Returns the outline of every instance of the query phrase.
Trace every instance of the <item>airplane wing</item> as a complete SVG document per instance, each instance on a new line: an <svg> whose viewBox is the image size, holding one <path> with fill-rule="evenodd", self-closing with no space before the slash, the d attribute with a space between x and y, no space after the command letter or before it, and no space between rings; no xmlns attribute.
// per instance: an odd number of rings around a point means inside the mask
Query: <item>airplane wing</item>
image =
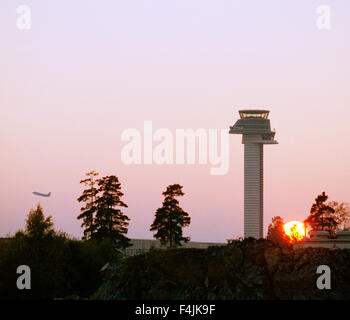
<svg viewBox="0 0 350 320"><path fill-rule="evenodd" d="M48 197L52 194L51 193L50 191L48 194L45 194L37 192L31 192L34 194L39 196Z"/></svg>

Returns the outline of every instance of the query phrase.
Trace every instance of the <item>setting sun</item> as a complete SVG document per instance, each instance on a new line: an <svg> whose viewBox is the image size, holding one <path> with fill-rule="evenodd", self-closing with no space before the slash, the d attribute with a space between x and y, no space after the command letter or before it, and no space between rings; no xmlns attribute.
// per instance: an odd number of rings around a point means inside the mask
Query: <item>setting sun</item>
<svg viewBox="0 0 350 320"><path fill-rule="evenodd" d="M303 223L299 221L291 221L284 224L284 231L286 234L290 239L290 241L299 241L308 236L309 231L309 227L307 226Z"/></svg>

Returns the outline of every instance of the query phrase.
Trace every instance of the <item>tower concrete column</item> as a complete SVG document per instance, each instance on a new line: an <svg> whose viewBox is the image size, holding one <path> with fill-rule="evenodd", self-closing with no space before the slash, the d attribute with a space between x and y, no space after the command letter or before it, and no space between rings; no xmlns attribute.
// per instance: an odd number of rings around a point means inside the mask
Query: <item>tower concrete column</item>
<svg viewBox="0 0 350 320"><path fill-rule="evenodd" d="M263 145L251 143L244 144L244 238L253 237L258 239L263 237Z"/></svg>
<svg viewBox="0 0 350 320"><path fill-rule="evenodd" d="M264 205L263 182L263 144L277 144L278 142L274 140L275 132L270 129L270 121L268 118L269 111L265 110L240 110L239 113L241 118L236 122L234 126L230 127L230 133L235 134L242 134L242 142L244 145L244 238L253 237L258 239L263 237L263 209Z"/></svg>

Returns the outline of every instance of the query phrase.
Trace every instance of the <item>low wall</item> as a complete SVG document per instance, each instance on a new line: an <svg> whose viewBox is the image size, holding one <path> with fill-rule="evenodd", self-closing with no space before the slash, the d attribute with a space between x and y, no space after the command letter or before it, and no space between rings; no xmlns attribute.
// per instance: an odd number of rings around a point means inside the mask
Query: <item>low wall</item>
<svg viewBox="0 0 350 320"><path fill-rule="evenodd" d="M329 238L329 231L312 231L310 239L303 240L298 242L293 245L296 249L309 247L318 248L323 247L321 248L338 249L350 249L350 231L338 231L336 234L336 238Z"/></svg>
<svg viewBox="0 0 350 320"><path fill-rule="evenodd" d="M160 241L156 240L146 239L131 239L130 243L131 241L132 246L127 248L124 252L128 255L132 255L139 254L145 252L146 252L152 248L162 248ZM211 246L223 246L227 245L227 243L203 242L188 242L182 244L182 248L194 248L205 249Z"/></svg>

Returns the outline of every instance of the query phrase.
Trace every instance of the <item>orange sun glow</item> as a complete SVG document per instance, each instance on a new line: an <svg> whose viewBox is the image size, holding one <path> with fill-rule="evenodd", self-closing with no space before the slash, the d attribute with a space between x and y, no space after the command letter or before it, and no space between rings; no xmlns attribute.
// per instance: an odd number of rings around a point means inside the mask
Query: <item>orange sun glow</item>
<svg viewBox="0 0 350 320"><path fill-rule="evenodd" d="M285 223L283 228L286 235L290 237L290 241L299 241L309 236L309 227L303 223L299 221L292 221Z"/></svg>

